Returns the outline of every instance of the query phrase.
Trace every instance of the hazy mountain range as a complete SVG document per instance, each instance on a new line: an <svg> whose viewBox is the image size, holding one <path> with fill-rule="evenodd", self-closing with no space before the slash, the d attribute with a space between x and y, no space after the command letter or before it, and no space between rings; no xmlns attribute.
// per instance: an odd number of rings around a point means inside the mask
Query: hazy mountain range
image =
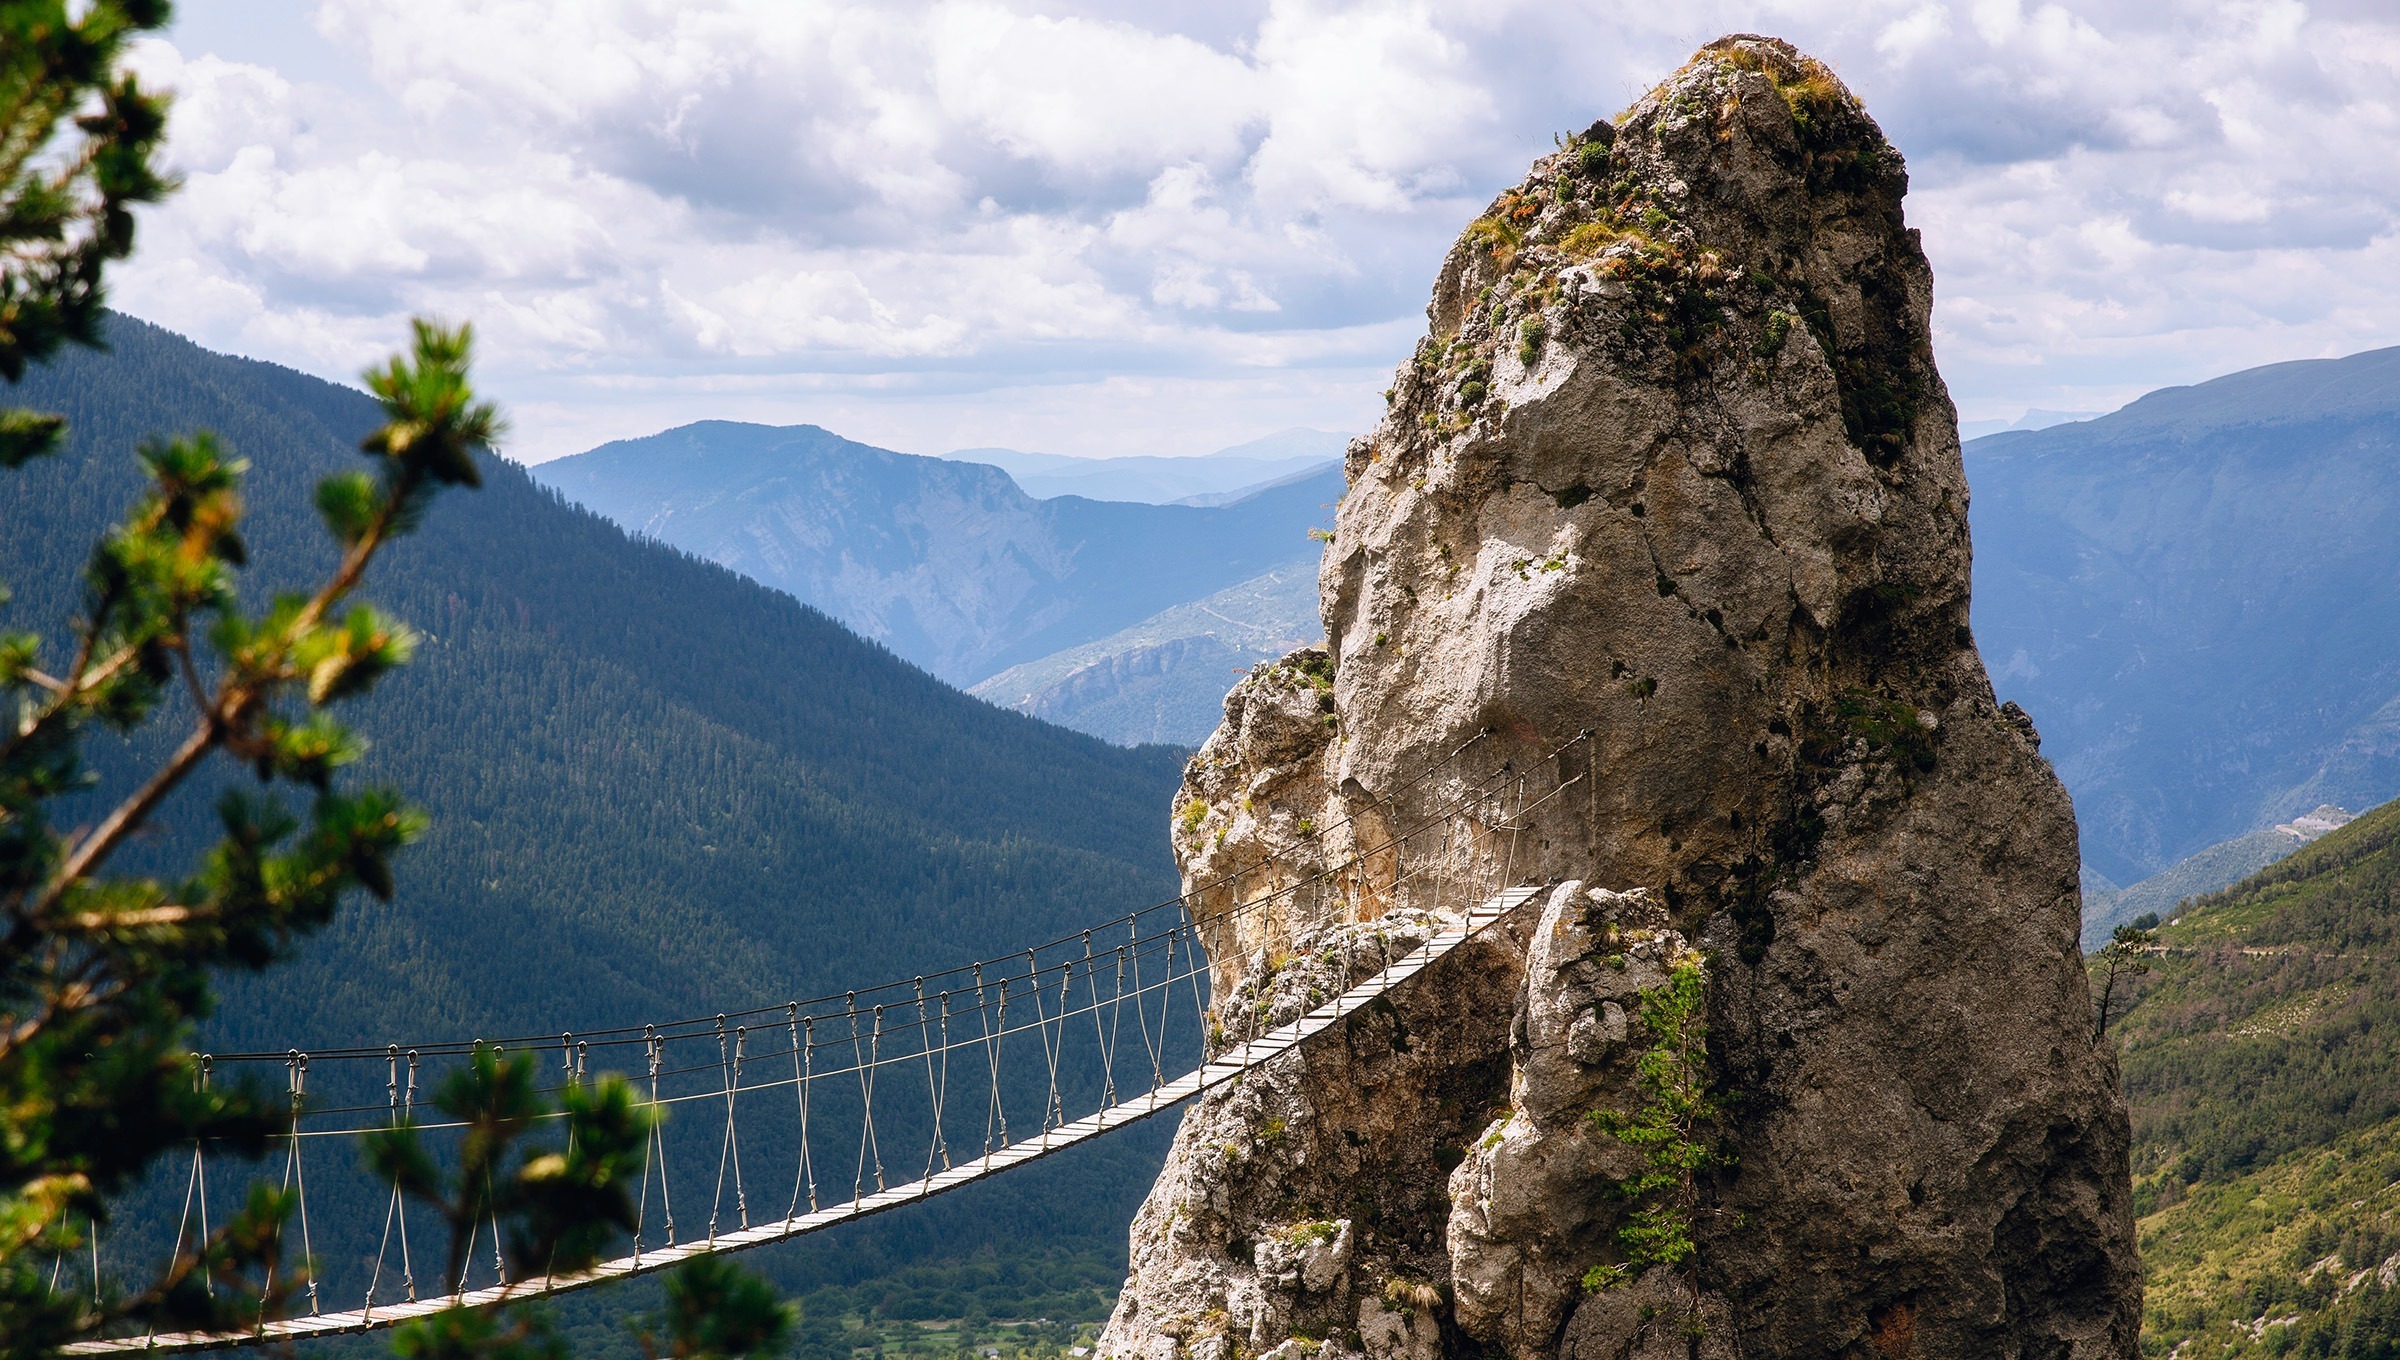
<svg viewBox="0 0 2400 1360"><path fill-rule="evenodd" d="M2400 349L2278 365L2152 394L2109 416L2039 411L1967 447L1976 553L1974 626L1999 691L2031 711L2079 808L2093 929L2231 881L2305 842L2273 828L2323 804L2360 810L2400 793L2400 428ZM1341 492L1337 436L1297 430L1205 458L1073 460L997 449L923 459L858 445L813 427L773 428L709 423L609 446L535 470L541 480L623 524L786 590L978 696L1119 742L1197 743L1213 726L1235 671L1319 636L1310 528L1327 523Z"/></svg>
<svg viewBox="0 0 2400 1360"><path fill-rule="evenodd" d="M1313 554L1195 601L1171 608L1107 637L1010 668L970 688L971 694L1115 741L1196 744L1219 722L1226 693L1242 670L1323 638L1317 591L1317 563Z"/></svg>
<svg viewBox="0 0 2400 1360"><path fill-rule="evenodd" d="M2028 709L2077 804L2091 902L2105 918L2110 895L2217 845L2266 830L2326 803L2360 811L2400 794L2400 348L2336 359L2278 364L2149 395L2104 418L1976 440L1966 451L1975 552L1974 628L2000 694Z"/></svg>
<svg viewBox="0 0 2400 1360"><path fill-rule="evenodd" d="M988 464L1004 469L1028 495L1043 498L1074 494L1091 499L1155 503L1224 504L1290 476L1317 469L1340 456L1348 436L1295 427L1200 457L1143 456L1091 458L994 448L963 449L944 455L947 460Z"/></svg>
<svg viewBox="0 0 2400 1360"><path fill-rule="evenodd" d="M2062 424L2088 420L2104 413L2097 411L2060 411L2041 408L2029 408L2016 420L1991 419L1960 421L1960 432L1963 439L1971 440L2006 431L2028 431L2046 429Z"/></svg>
<svg viewBox="0 0 2400 1360"><path fill-rule="evenodd" d="M1338 450L1340 438L1301 430L1207 458L1098 460L1089 474L1025 473L1034 482L1113 482L1222 504L1164 504L1034 495L997 464L907 455L852 442L819 428L703 422L544 464L534 474L563 494L623 525L792 594L953 684L973 688L1008 671L1015 677L986 696L1120 742L1193 742L1210 727L1232 670L1316 636L1311 529L1328 524L1344 483L1331 455L1292 449ZM1083 667L1140 648L1150 653L1129 668L1104 666L1052 694L1074 669L1055 660L1073 654ZM974 450L1039 469L1045 456ZM1305 575L1304 603L1288 586Z"/></svg>

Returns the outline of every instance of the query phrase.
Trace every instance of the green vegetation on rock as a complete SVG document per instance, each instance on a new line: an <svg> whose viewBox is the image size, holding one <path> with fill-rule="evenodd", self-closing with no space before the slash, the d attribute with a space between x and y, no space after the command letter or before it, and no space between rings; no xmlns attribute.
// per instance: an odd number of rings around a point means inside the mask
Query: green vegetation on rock
<svg viewBox="0 0 2400 1360"><path fill-rule="evenodd" d="M1639 992L1639 1015L1653 1042L1637 1060L1635 1084L1643 1103L1631 1113L1602 1109L1587 1116L1595 1126L1641 1154L1642 1170L1614 1187L1632 1207L1617 1232L1625 1263L1594 1265L1583 1279L1584 1288L1594 1291L1631 1283L1650 1267L1662 1266L1684 1277L1692 1300L1692 1321L1699 1317L1699 1247L1694 1231L1704 1213L1699 1177L1725 1164L1718 1125L1725 1105L1711 1078L1705 1018L1706 962L1695 952L1671 961L1666 982ZM1621 954L1611 960L1622 968Z"/></svg>

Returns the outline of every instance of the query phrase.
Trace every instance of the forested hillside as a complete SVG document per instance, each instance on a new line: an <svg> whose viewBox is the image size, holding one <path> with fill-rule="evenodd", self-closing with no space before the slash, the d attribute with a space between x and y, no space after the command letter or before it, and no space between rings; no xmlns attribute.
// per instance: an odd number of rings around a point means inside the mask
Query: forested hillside
<svg viewBox="0 0 2400 1360"><path fill-rule="evenodd" d="M207 1042L221 1048L269 1049L570 1030L773 1003L997 953L1174 893L1164 816L1183 756L1171 748L1122 749L972 700L787 596L656 543L637 542L494 459L481 489L443 499L423 531L378 563L367 594L426 633L416 662L349 715L374 746L360 777L395 784L432 814L431 834L402 857L394 903L355 902L291 963L260 977L229 979ZM270 581L322 566L327 550L308 497L320 474L356 463L355 441L375 417L364 395L266 364L216 356L140 321L114 319L111 353L70 352L26 377L13 399L69 417L73 441L62 455L0 479L0 576L15 592L0 626L37 629L61 646L89 545L136 492L135 443L207 427L247 460L250 552ZM1155 1143L1117 1143L991 1194L1009 1213L959 1216L940 1232L900 1220L831 1269L854 1277L934 1246L1122 1250L1123 1221L1155 1165ZM206 828L212 791L202 786L173 802L143 853L170 863Z"/></svg>
<svg viewBox="0 0 2400 1360"><path fill-rule="evenodd" d="M2115 1027L2136 1139L2134 1173L2148 1290L2145 1344L2152 1354L2272 1354L2383 1360L2400 1354L2400 1031L2400 803L2390 803L2227 890L2197 899L2162 929L2131 1009Z"/></svg>

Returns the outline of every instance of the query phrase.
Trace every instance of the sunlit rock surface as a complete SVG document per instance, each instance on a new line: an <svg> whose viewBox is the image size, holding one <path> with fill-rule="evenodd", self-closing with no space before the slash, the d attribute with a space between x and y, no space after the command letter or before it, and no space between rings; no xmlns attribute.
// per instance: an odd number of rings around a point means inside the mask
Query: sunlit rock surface
<svg viewBox="0 0 2400 1360"><path fill-rule="evenodd" d="M1320 578L1328 646L1252 672L1189 769L1174 812L1177 853L1208 930L1225 1037L1296 1015L1365 971L1364 943L1423 935L1427 918L1505 881L1553 885L1539 903L1319 1043L1194 1106L1133 1233L1133 1272L1100 1348L1108 1356L1685 1356L2133 1356L2139 1308L2123 1109L2108 1054L2096 1048L2079 952L2076 828L2028 722L1997 707L1967 628L1968 540L1956 417L1931 359L1931 271L1902 214L1903 162L1832 74L1776 40L1718 41L1624 114L1542 160L1459 239L1436 282L1427 337L1395 382L1384 422L1350 447L1347 491ZM1686 950L1705 959L1711 1070L1731 1112L1722 1131L1731 1163L1705 1177L1697 1280L1655 1272L1587 1294L1585 1272L1616 1261L1631 1153L1581 1116L1635 1103L1639 992ZM1484 830L1444 835L1442 813L1465 804Z"/></svg>

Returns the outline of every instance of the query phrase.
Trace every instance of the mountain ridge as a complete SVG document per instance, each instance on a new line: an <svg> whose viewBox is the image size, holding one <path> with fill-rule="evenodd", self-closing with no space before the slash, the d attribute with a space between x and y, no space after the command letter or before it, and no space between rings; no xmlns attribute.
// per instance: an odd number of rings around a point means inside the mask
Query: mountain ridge
<svg viewBox="0 0 2400 1360"><path fill-rule="evenodd" d="M1977 554L1973 626L2000 694L2028 709L2076 799L2086 862L2106 878L2129 885L2212 845L2264 829L2322 803L2373 807L2400 793L2400 562L2388 549L2400 536L2400 347L2340 358L2270 365L2152 394L2102 418L1986 437L1966 446Z"/></svg>
<svg viewBox="0 0 2400 1360"><path fill-rule="evenodd" d="M1030 495L1040 499L1070 494L1096 499L1168 504L1193 503L1196 497L1209 497L1219 504L1284 478L1338 460L1348 435L1295 427L1203 455L1079 457L992 447L954 450L941 456L948 460L983 463L1002 467Z"/></svg>
<svg viewBox="0 0 2400 1360"><path fill-rule="evenodd" d="M969 688L978 697L1131 746L1146 741L1187 742L1215 727L1234 679L1255 665L1321 640L1316 561L1303 559L1169 609L1102 639L1014 666Z"/></svg>
<svg viewBox="0 0 2400 1360"><path fill-rule="evenodd" d="M1030 497L1000 468L879 450L813 426L776 427L702 421L644 439L619 441L535 468L533 475L606 517L808 601L950 683L970 685L1011 666L1106 636L1164 609L1310 554L1305 528L1324 519L1344 488L1336 465L1219 508Z"/></svg>
<svg viewBox="0 0 2400 1360"><path fill-rule="evenodd" d="M2284 425L2400 414L2400 345L2329 358L2290 360L2246 368L2196 383L2158 388L2111 412L2074 421L2098 440L2164 431L2200 431L2228 425ZM2060 427L2039 430L2014 430L1987 437L1995 440L2043 434ZM2263 401L2287 409L2261 418L2256 411Z"/></svg>

